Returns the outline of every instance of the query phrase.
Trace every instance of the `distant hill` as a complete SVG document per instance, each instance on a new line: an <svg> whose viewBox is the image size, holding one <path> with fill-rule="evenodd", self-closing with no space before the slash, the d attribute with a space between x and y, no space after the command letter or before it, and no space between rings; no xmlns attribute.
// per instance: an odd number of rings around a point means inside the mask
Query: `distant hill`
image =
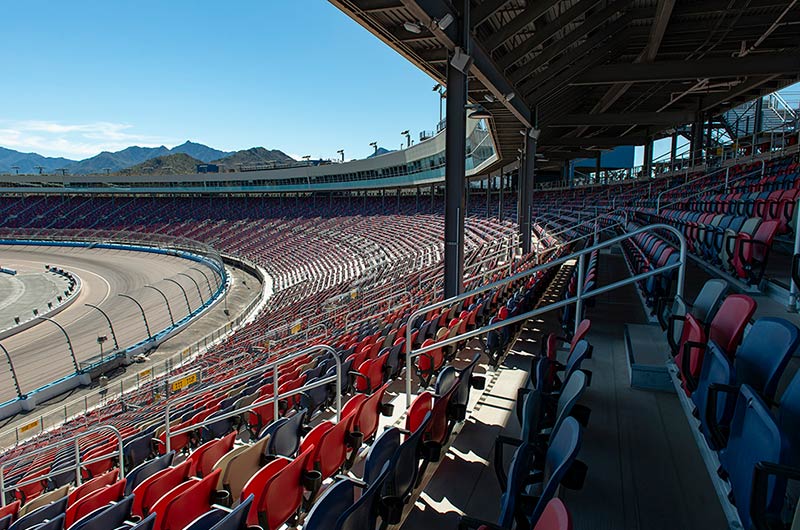
<svg viewBox="0 0 800 530"><path fill-rule="evenodd" d="M204 162L185 153L176 153L162 156L158 156L128 168L119 171L118 174L125 175L141 174L148 175L161 175L190 174L196 172L196 166Z"/></svg>
<svg viewBox="0 0 800 530"><path fill-rule="evenodd" d="M156 157L166 155L171 152L167 147L163 146L152 148L133 146L117 152L111 152L105 151L95 156L72 164L66 167L69 172L75 174L98 174L105 173L107 168L112 172L116 172L122 169L130 167Z"/></svg>
<svg viewBox="0 0 800 530"><path fill-rule="evenodd" d="M295 160L280 150L269 150L262 147L256 147L234 152L223 151L198 143L188 141L171 149L164 146L156 147L148 147L132 146L116 152L104 151L92 157L78 161L62 158L45 157L36 153L24 153L10 149L0 147L0 173L34 174L39 172L36 166L42 166L45 173L53 173L64 167L70 174L91 174L120 173L129 174L140 167L154 170L155 166L141 165L146 162L158 158L164 158L179 154L184 155L194 161L190 164L186 158L171 158L169 163L163 165L183 168L183 173L195 173L195 164L212 162L224 165L230 169L235 169L240 165L249 166L268 165L272 163L291 163Z"/></svg>
<svg viewBox="0 0 800 530"><path fill-rule="evenodd" d="M280 150L269 150L262 147L254 147L249 149L237 151L229 155L213 161L214 164L224 165L228 168L234 169L240 165L248 166L265 165L272 163L286 163L295 162L295 160Z"/></svg>
<svg viewBox="0 0 800 530"><path fill-rule="evenodd" d="M0 147L0 173L13 173L17 172L25 174L30 173L39 173L37 166L42 166L44 172L52 172L58 169L67 167L75 162L73 160L62 158L45 157L36 153L24 153L17 151ZM19 169L14 169L15 165Z"/></svg>
<svg viewBox="0 0 800 530"><path fill-rule="evenodd" d="M175 147L170 150L170 154L181 153L186 154L205 163L207 163L233 154L233 152L227 152L212 148L202 144L187 141L185 143Z"/></svg>

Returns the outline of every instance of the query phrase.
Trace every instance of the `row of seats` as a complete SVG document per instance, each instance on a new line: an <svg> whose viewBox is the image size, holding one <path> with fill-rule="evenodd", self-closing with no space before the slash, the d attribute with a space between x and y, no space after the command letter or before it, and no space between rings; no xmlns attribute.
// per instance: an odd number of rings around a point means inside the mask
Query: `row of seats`
<svg viewBox="0 0 800 530"><path fill-rule="evenodd" d="M800 343L800 329L784 319L764 317L749 323L757 305L749 296L734 294L726 295L727 285L722 280L711 280L704 285L691 307L680 301L670 317L668 333L682 391L691 399L697 424L709 450L716 452L719 460L718 476L727 482L729 489L728 499L735 507L744 528L780 528L789 523L785 508L796 502L787 500L787 480L800 478L800 372L796 373L777 401L778 384Z"/></svg>

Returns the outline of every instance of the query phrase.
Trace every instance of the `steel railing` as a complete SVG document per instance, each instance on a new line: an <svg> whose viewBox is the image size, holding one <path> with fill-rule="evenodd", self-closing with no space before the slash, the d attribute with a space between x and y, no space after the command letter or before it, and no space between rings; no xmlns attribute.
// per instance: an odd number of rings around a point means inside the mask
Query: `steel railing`
<svg viewBox="0 0 800 530"><path fill-rule="evenodd" d="M272 370L273 382L273 396L258 404L262 405L272 402L274 406L274 418L279 418L279 400L288 397L302 393L308 390L335 382L336 390L335 402L336 406L336 420L339 421L341 417L341 399L342 395L341 380L342 363L337 351L329 345L319 344L286 356L255 369L235 376L225 381L208 386L176 398L167 402L164 413L165 452L170 452L170 437L193 431L201 427L227 419L232 418L249 411L253 408L251 404L219 416L210 417L203 421L185 428L172 432L170 428L170 411L175 404L208 392L208 391L228 386L232 381L244 379ZM336 365L336 376L328 376L283 394L278 393L278 367L290 361L305 355L320 351L331 353Z"/></svg>
<svg viewBox="0 0 800 530"><path fill-rule="evenodd" d="M414 350L411 342L412 326L407 326L406 335L406 378L405 385L407 406L411 406L412 392L412 375L413 359L430 351L473 338L509 325L514 324L565 306L576 304L576 315L579 315L584 300L674 269L678 269L676 295L682 297L685 283L685 267L687 260L687 247L684 235L674 227L664 224L653 224L622 235L516 274L507 278L421 308L411 314L408 319L409 324L414 322L416 318L437 309L451 305L487 291L512 283L541 271L563 264L571 260L579 258L577 291L575 296L537 308L533 310L497 323L485 326L454 336L450 336L429 346ZM665 230L673 233L679 241L680 249L679 261L594 289L588 293L583 292L583 275L585 267L585 256L597 250L611 246L631 238L641 233L654 232L658 230ZM576 328L580 319L576 316Z"/></svg>
<svg viewBox="0 0 800 530"><path fill-rule="evenodd" d="M112 432L118 441L118 456L119 476L124 478L124 452L122 435L118 429L109 425L102 425L88 431L82 432L71 438L31 451L27 451L22 455L0 463L0 506L6 506L6 492L15 490L21 487L37 483L49 478L66 473L73 467L72 465L43 474L27 481L19 482L6 489L5 482L5 470L8 465L30 458L35 455L54 450L55 447L67 445L74 442L74 452L75 460L74 467L76 479L76 486L80 486L82 481L81 470L83 466L108 460L110 453L82 462L80 458L80 449L79 440L89 435L107 430Z"/></svg>

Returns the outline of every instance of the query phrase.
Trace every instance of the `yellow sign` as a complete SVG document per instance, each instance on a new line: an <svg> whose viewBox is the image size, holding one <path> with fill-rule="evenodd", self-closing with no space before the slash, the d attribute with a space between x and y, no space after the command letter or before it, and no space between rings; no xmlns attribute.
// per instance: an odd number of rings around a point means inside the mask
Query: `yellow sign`
<svg viewBox="0 0 800 530"><path fill-rule="evenodd" d="M302 321L296 321L298 322L293 323L290 329L290 334L294 335L295 334L299 332L302 328Z"/></svg>
<svg viewBox="0 0 800 530"><path fill-rule="evenodd" d="M149 377L151 375L152 371L151 369L145 369L147 370L140 371L138 375L140 379Z"/></svg>
<svg viewBox="0 0 800 530"><path fill-rule="evenodd" d="M40 425L38 420L34 420L34 421L20 427L19 428L19 433L23 433L36 428Z"/></svg>
<svg viewBox="0 0 800 530"><path fill-rule="evenodd" d="M352 289L350 292L350 296L351 300L353 300L357 298L358 294L358 290L356 289Z"/></svg>
<svg viewBox="0 0 800 530"><path fill-rule="evenodd" d="M192 373L172 381L170 385L171 391L175 392L187 387L198 382L199 378L197 373Z"/></svg>

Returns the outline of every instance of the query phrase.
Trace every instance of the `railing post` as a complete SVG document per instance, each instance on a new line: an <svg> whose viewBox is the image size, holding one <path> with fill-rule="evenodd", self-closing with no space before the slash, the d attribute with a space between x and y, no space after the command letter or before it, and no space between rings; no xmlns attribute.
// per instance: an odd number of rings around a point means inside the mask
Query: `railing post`
<svg viewBox="0 0 800 530"><path fill-rule="evenodd" d="M22 394L16 372L14 367L9 353L5 347L0 343L0 348L4 353L8 362L11 373L14 383L18 398L22 398Z"/></svg>
<svg viewBox="0 0 800 530"><path fill-rule="evenodd" d="M798 219L798 215L800 215L800 198L798 198L795 205L794 217L795 219L795 235L792 262L790 273L790 290L788 306L788 311L793 312L797 312L798 293L800 292L800 286L798 286L795 280L795 272L796 260L798 260L798 255L800 255L800 222Z"/></svg>
<svg viewBox="0 0 800 530"><path fill-rule="evenodd" d="M278 365L277 361L273 367L273 394L274 392L273 410L274 414L273 421L277 420L279 415L279 408L278 397L279 393L278 376Z"/></svg>
<svg viewBox="0 0 800 530"><path fill-rule="evenodd" d="M74 454L76 469L75 468L76 480L76 486L80 486L81 484L80 456L79 439L77 435L74 440L75 445L74 446Z"/></svg>
<svg viewBox="0 0 800 530"><path fill-rule="evenodd" d="M579 254L578 269L578 276L576 294L577 298L575 312L575 320L573 334L577 333L579 323L581 319L581 315L583 307L583 291L585 276L585 258L586 254Z"/></svg>
<svg viewBox="0 0 800 530"><path fill-rule="evenodd" d="M728 194L729 188L729 187L730 166L726 169L725 178L725 183L724 190L726 194L727 192Z"/></svg>

